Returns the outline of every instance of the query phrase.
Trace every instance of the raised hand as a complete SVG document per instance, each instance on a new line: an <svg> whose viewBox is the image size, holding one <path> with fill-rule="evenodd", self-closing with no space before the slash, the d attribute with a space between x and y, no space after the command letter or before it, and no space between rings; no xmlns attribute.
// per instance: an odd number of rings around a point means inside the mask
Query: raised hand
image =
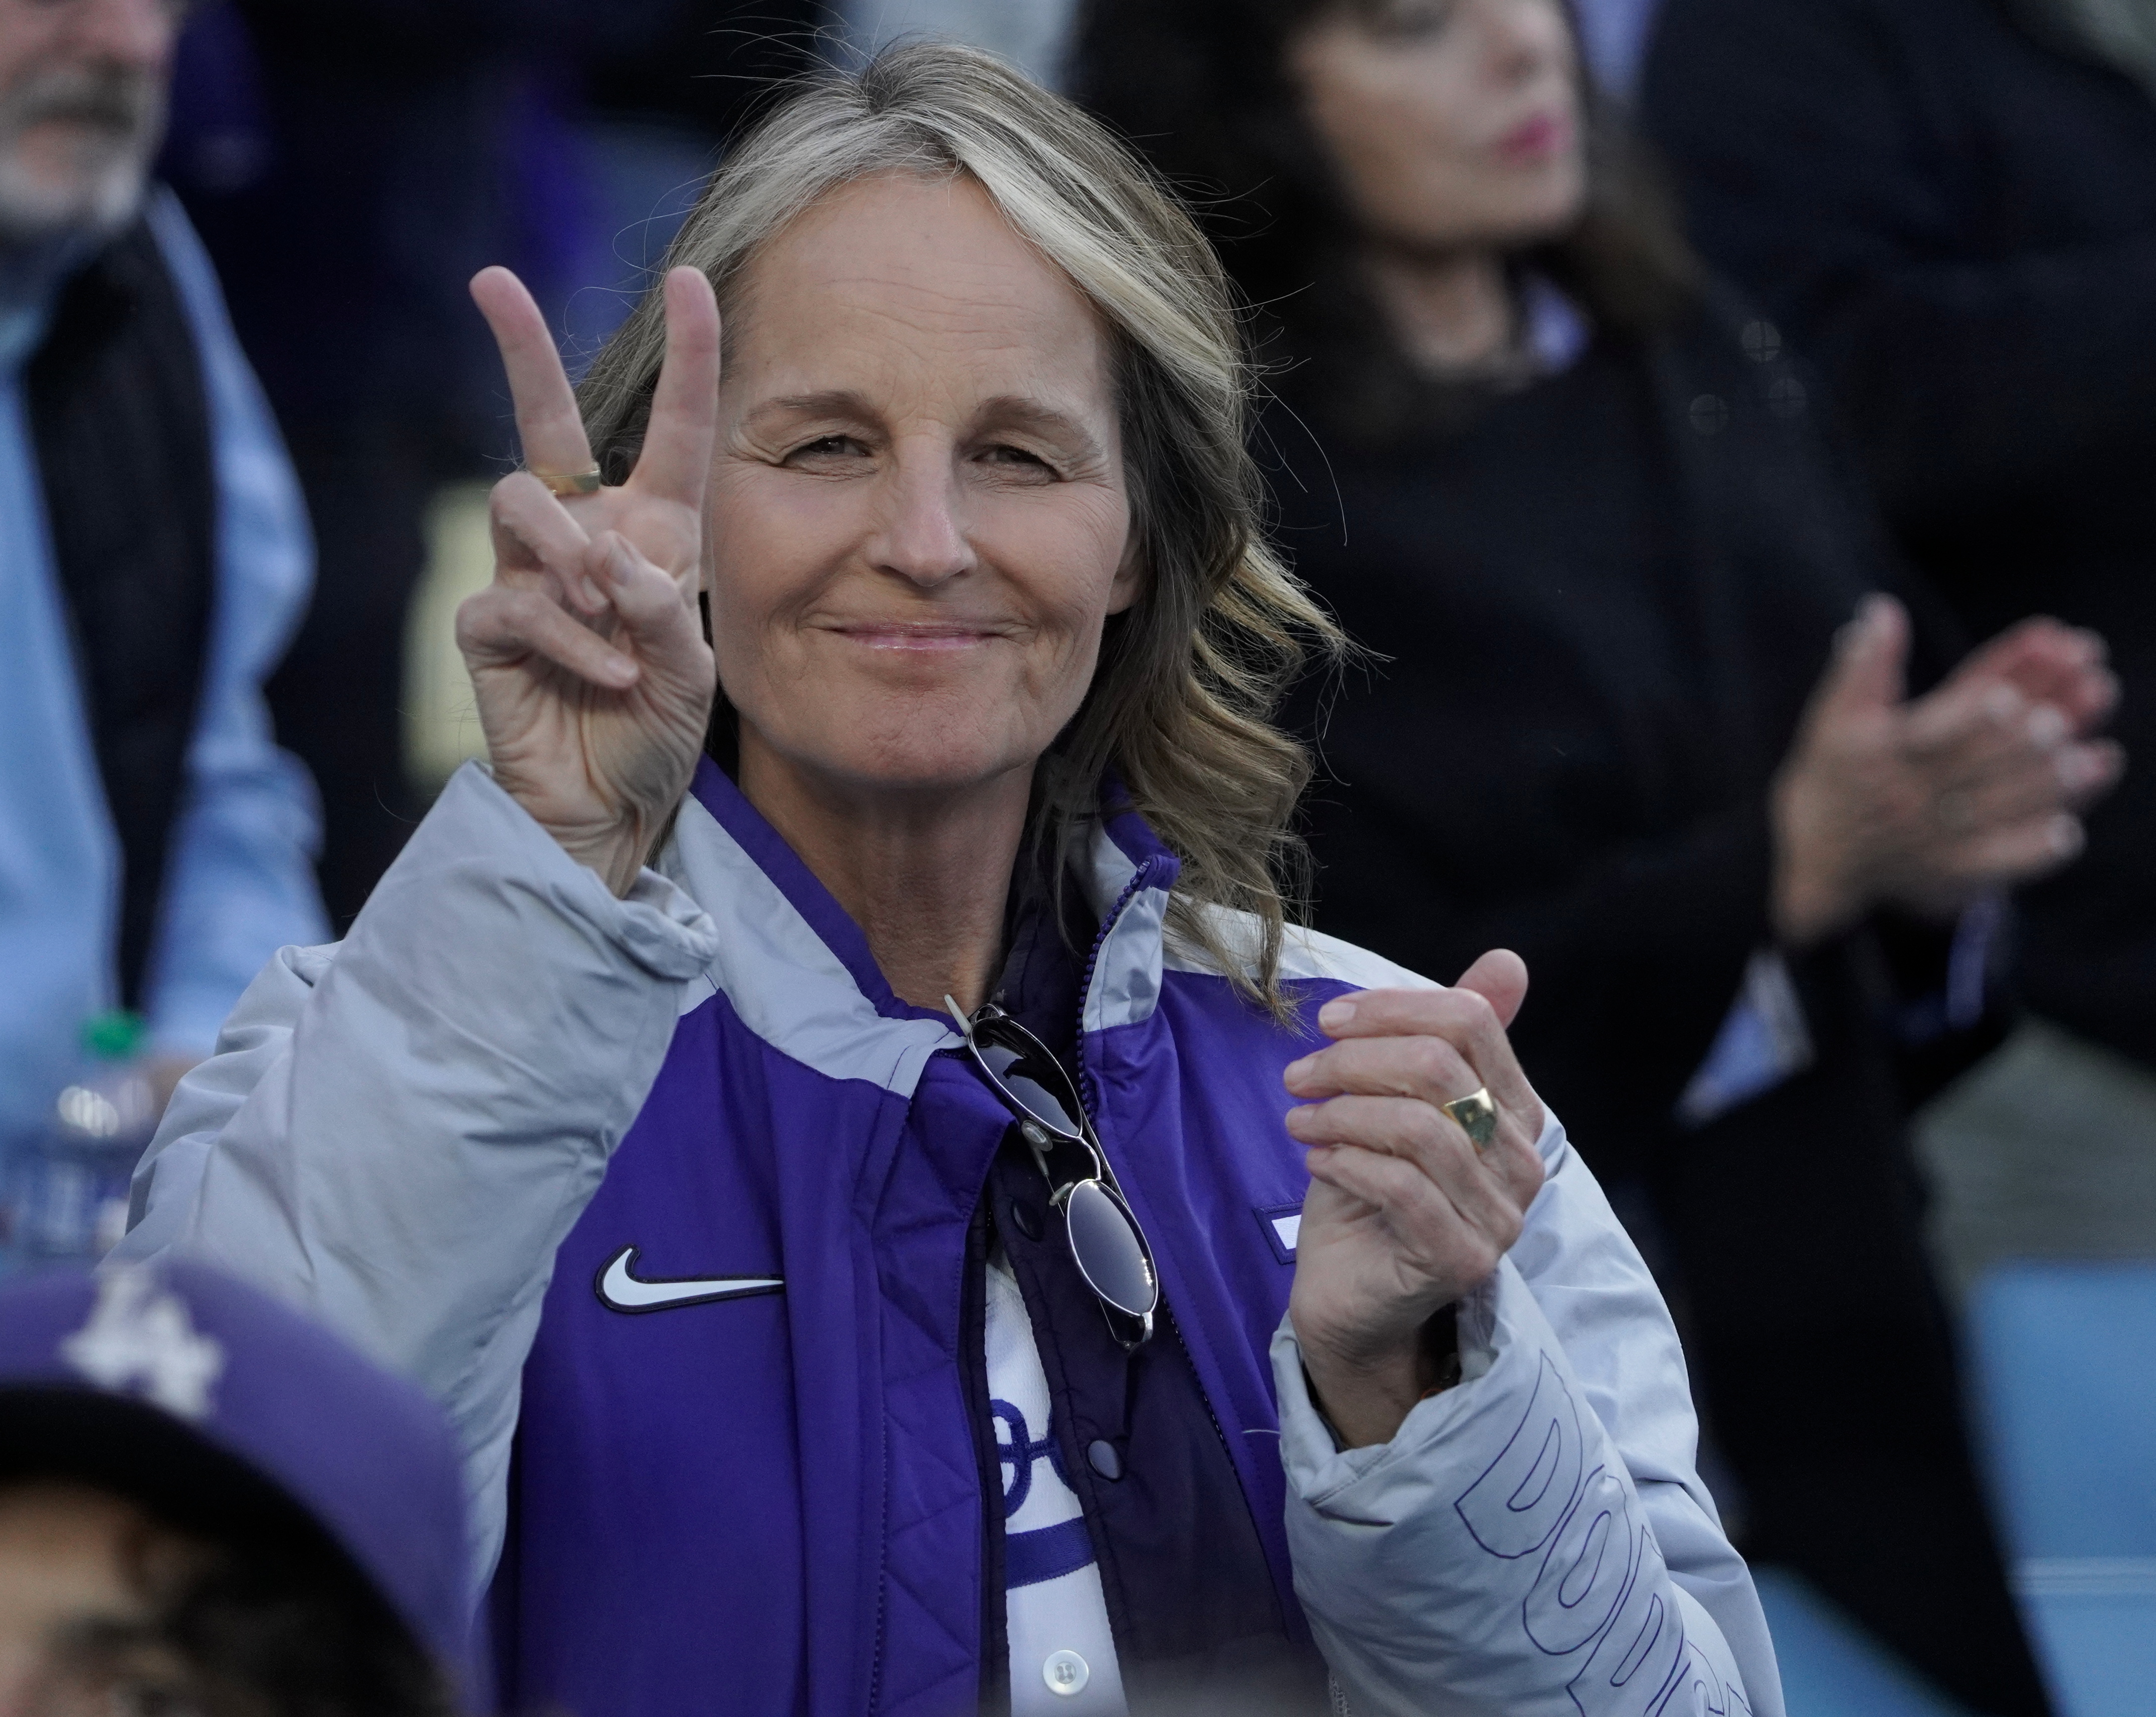
<svg viewBox="0 0 2156 1717"><path fill-rule="evenodd" d="M2083 737L2107 713L2117 691L2097 640L2045 619L2025 623L1969 657L1943 686L1920 699L1905 700L1902 672L1909 639L1907 615L1890 598L1872 597L1842 635L1773 791L1775 929L1784 942L1799 947L1839 931L1882 903L1948 914L1987 891L2034 879L2075 856L2083 843L2077 813L2117 782L2124 757L2114 743Z"/></svg>
<svg viewBox="0 0 2156 1717"><path fill-rule="evenodd" d="M1543 1108L1516 1061L1505 1033L1527 991L1527 971L1517 956L1502 949L1482 956L1451 990L1367 991L1327 1004L1318 1025L1335 1042L1289 1067L1284 1077L1289 1092L1306 1101L1286 1118L1291 1136L1312 1148L1289 1313L1306 1369L1323 1407L1351 1446L1387 1441L1435 1378L1422 1334L1434 1315L1490 1277L1517 1237L1544 1175L1536 1146L1543 1126ZM1480 1149L1441 1105L1486 1088L1498 1111L1496 1135Z"/></svg>
<svg viewBox="0 0 2156 1717"><path fill-rule="evenodd" d="M716 668L697 614L705 507L717 410L720 321L710 283L695 269L674 269L665 281L667 343L646 437L634 470L623 486L557 497L533 472L566 477L591 470L594 462L573 393L539 310L515 275L497 266L476 275L470 290L496 337L510 383L526 467L495 486L490 507L496 565L493 584L461 605L456 624L495 779L576 859L594 869L619 896L630 888L657 833L685 790L701 748L716 690Z"/></svg>

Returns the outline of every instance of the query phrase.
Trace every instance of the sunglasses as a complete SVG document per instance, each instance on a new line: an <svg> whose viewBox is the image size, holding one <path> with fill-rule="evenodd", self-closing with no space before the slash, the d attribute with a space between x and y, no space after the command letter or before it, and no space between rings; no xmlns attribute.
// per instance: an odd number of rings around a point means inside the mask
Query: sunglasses
<svg viewBox="0 0 2156 1717"><path fill-rule="evenodd" d="M1150 1339L1160 1293L1153 1256L1139 1224L1116 1187L1074 1084L1059 1062L1031 1032L991 1003L968 1017L949 996L945 1000L978 1071L1009 1109L1050 1189L1050 1204L1062 1215L1069 1250L1081 1275L1100 1302L1111 1332L1126 1351L1134 1351Z"/></svg>

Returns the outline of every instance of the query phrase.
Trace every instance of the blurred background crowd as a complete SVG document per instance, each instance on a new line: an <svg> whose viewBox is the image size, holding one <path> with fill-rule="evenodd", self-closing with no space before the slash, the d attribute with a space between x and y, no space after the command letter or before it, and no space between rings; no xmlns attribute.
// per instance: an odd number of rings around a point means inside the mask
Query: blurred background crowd
<svg viewBox="0 0 2156 1717"><path fill-rule="evenodd" d="M613 0L599 8L545 0L0 0L0 1245L10 1266L96 1256L126 1225L127 1173L170 1089L270 952L348 924L449 771L476 748L450 616L490 571L485 491L516 457L505 385L465 280L499 261L532 285L575 371L627 312L731 136L772 82L916 31L973 40L1100 112L1194 201L1242 291L1267 388L1257 430L1283 545L1364 651L1291 710L1322 763L1308 810L1315 923L1440 979L1502 943L1542 980L1517 1028L1522 1056L1651 1259L1686 1334L1716 1494L1768 1599L1794 1713L2138 1713L2156 1679L2156 0Z"/></svg>

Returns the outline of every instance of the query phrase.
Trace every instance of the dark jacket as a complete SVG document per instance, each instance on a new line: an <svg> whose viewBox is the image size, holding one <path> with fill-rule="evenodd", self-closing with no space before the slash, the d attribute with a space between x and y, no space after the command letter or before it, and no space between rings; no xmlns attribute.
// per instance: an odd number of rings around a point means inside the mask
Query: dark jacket
<svg viewBox="0 0 2156 1717"><path fill-rule="evenodd" d="M1815 1056L1809 1069L1696 1130L1679 1126L1673 1110L1733 1004L1752 954L1770 945L1768 789L1840 626L1864 592L1897 582L1892 553L1818 434L1806 378L1717 311L1656 340L1599 337L1564 374L1485 403L1460 422L1373 446L1333 437L1326 465L1289 452L1282 517L1299 569L1379 661L1309 707L1326 772L1310 806L1321 927L1447 979L1491 945L1522 953L1534 983L1514 1034L1524 1063L1603 1175L1648 1189L1707 1412L1744 1488L1748 1553L1791 1563L1979 1709L2041 1709L1959 1425L1953 1358L1920 1241L1921 1203L1902 1128L1908 1081L1943 1072L1911 1061L1900 1027L1943 975L1945 933L1881 916L1790 964ZM1948 1058L1956 1046L1935 1035L1923 1055Z"/></svg>
<svg viewBox="0 0 2156 1717"><path fill-rule="evenodd" d="M2024 979L2031 1004L2079 1031L2156 1064L2156 101L2122 75L2044 45L2015 23L2003 0L1670 0L1648 64L1645 121L1678 170L1697 243L1754 295L1824 373L1907 553L1979 636L2035 610L2096 628L2108 638L2126 691L2116 730L2141 764L2089 820L2089 852L2074 868L2025 896Z"/></svg>
<svg viewBox="0 0 2156 1717"><path fill-rule="evenodd" d="M160 914L172 830L180 811L187 755L198 717L212 614L216 506L208 411L192 326L146 220L138 219L68 280L25 373L27 400L58 581L65 602L90 733L123 861L117 943L122 1000L137 1005Z"/></svg>

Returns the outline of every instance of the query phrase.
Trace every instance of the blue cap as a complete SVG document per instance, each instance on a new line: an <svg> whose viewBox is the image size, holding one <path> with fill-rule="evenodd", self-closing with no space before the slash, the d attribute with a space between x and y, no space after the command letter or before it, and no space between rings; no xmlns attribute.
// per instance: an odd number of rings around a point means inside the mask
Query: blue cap
<svg viewBox="0 0 2156 1717"><path fill-rule="evenodd" d="M458 1453L441 1411L410 1382L386 1373L296 1312L213 1271L180 1261L37 1274L0 1284L0 1478L29 1473L77 1478L124 1495L181 1529L221 1536L265 1509L300 1512L338 1546L453 1679L467 1668L466 1545Z"/></svg>

